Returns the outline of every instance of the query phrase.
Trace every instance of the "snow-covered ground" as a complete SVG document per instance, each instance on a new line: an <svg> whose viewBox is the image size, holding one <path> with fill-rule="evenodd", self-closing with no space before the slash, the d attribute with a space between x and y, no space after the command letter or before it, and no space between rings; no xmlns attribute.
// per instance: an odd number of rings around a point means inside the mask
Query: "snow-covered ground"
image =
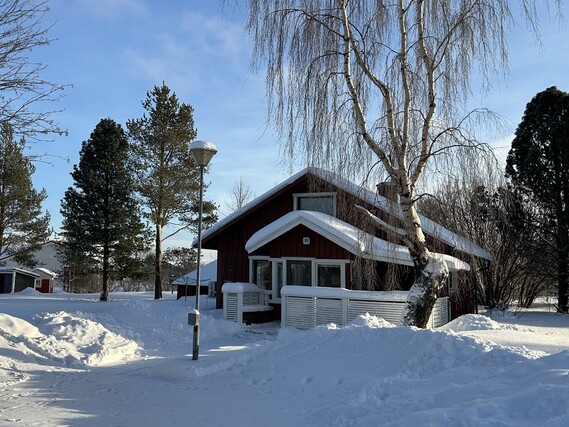
<svg viewBox="0 0 569 427"><path fill-rule="evenodd" d="M200 360L191 361L192 329L187 323L187 312L193 308L193 298L177 300L170 294L155 302L151 293L113 293L107 303L98 302L98 295L42 294L29 290L13 295L0 295L0 426L438 426L569 426L569 318L543 309L524 312L523 317L467 315L436 331L394 327L381 319L362 316L344 329L331 325L308 330L280 329L277 325L242 327L223 320L212 299L202 298Z"/></svg>

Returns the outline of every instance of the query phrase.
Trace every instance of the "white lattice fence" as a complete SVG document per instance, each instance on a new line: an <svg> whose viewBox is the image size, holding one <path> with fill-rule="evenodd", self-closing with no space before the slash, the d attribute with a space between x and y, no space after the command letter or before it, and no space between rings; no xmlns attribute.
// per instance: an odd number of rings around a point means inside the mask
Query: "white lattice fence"
<svg viewBox="0 0 569 427"><path fill-rule="evenodd" d="M286 286L282 292L282 326L290 326L302 329L312 328L318 325L333 323L340 325L344 325L350 322L360 315L368 313L382 318L395 324L399 323L408 292L376 292L310 287ZM428 324L430 328L441 326L449 321L450 317L448 298L444 297L437 300Z"/></svg>

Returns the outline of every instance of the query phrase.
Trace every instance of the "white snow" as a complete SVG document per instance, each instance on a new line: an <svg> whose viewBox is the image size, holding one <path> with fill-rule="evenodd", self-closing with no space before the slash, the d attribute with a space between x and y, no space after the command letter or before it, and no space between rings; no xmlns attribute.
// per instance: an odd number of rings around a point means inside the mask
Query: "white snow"
<svg viewBox="0 0 569 427"><path fill-rule="evenodd" d="M204 140L196 140L191 143L191 149L203 149L213 151L217 151L217 147L216 146L213 142Z"/></svg>
<svg viewBox="0 0 569 427"><path fill-rule="evenodd" d="M234 282L223 283L222 290L223 293L234 293L255 292L264 293L265 291L253 283Z"/></svg>
<svg viewBox="0 0 569 427"><path fill-rule="evenodd" d="M408 248L376 237L362 231L352 225L334 217L321 212L297 210L288 213L254 233L245 244L245 249L250 253L262 247L283 234L301 224L312 230L357 256L384 262L412 266L413 264ZM445 261L449 268L455 270L470 270L470 266L465 262L449 255L434 253L434 257Z"/></svg>
<svg viewBox="0 0 569 427"><path fill-rule="evenodd" d="M306 286L300 286L286 285L281 290L281 294L285 296L291 295L298 296L309 296L323 298L344 298L372 300L395 302L403 302L407 301L408 291L375 291L353 290L341 288ZM224 289L228 285L224 284Z"/></svg>
<svg viewBox="0 0 569 427"><path fill-rule="evenodd" d="M466 315L435 331L396 327L382 319L367 315L359 317L346 327L331 325L303 331L276 325L242 326L223 320L221 310L214 310L214 301L202 295L200 318L200 360L191 360L193 328L187 325L187 313L193 310L194 298L177 300L165 293L165 300L153 301L153 293L111 293L109 302L98 302L99 294L72 295L61 292L52 294L28 292L0 296L0 426L256 426L569 426L569 316L558 315L544 307L528 311L521 316Z"/></svg>

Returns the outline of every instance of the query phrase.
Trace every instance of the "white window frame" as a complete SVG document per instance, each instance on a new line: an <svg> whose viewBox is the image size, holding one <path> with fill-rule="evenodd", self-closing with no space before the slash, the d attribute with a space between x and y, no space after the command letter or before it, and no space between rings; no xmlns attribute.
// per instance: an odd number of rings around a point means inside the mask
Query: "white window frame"
<svg viewBox="0 0 569 427"><path fill-rule="evenodd" d="M316 193L293 193L293 207L294 211L299 210L299 198L311 198L328 197L332 196L333 210L332 216L336 217L337 204L336 200L337 196L336 192L320 192Z"/></svg>
<svg viewBox="0 0 569 427"><path fill-rule="evenodd" d="M318 279L317 274L319 265L331 265L340 267L340 288L345 290L346 286L346 265L351 261L347 260L327 259L316 259L313 261L312 274L312 286L318 287Z"/></svg>
<svg viewBox="0 0 569 427"><path fill-rule="evenodd" d="M282 287L286 286L285 278L286 276L286 260L282 258L270 258L271 266L271 270L272 278L271 276L272 284L272 292L271 299L274 301L280 301L281 297L278 294L278 263L282 264Z"/></svg>
<svg viewBox="0 0 569 427"><path fill-rule="evenodd" d="M253 284L258 285L253 281L254 277L254 268L253 270L254 261L262 260L271 262L271 260L269 256L259 256L255 255L253 256L249 256L249 283L255 283ZM272 283L271 282L271 287L272 287ZM272 292L272 289L271 290L270 292Z"/></svg>
<svg viewBox="0 0 569 427"><path fill-rule="evenodd" d="M277 265L278 261L283 263L283 287L287 286L287 263L290 261L311 261L311 287L318 287L317 278L317 265L336 265L340 267L341 280L340 285L341 290L346 288L346 265L350 264L351 260L335 259L323 259L308 257L283 257L281 258L270 258L272 269L272 301L278 302L282 299L278 297L277 280L277 273L278 275Z"/></svg>
<svg viewBox="0 0 569 427"><path fill-rule="evenodd" d="M284 261L283 278L283 287L288 285L287 284L288 280L287 275L288 268L287 267L287 263L290 261L310 261L311 263L311 272L310 270L311 278L311 282L313 282L313 278L314 262L315 258L311 257L282 257L284 258L280 258ZM313 283L311 283L312 287Z"/></svg>

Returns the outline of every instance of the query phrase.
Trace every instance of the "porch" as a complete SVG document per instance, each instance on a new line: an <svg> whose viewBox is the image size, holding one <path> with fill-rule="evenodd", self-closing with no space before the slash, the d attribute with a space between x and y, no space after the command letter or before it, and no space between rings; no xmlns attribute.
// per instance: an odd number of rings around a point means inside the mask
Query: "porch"
<svg viewBox="0 0 569 427"><path fill-rule="evenodd" d="M384 319L397 325L399 323L408 293L404 291L398 291L376 292L306 286L284 286L281 291L281 325L303 329L307 329L320 325L332 323L342 326L347 325L358 316L368 313ZM268 292L251 283L225 283L222 290L224 303L223 313L224 319L243 324L260 323L274 319L273 305L278 308L278 304L269 305L269 296ZM450 319L450 308L448 296L437 299L427 327L434 328L446 324Z"/></svg>

